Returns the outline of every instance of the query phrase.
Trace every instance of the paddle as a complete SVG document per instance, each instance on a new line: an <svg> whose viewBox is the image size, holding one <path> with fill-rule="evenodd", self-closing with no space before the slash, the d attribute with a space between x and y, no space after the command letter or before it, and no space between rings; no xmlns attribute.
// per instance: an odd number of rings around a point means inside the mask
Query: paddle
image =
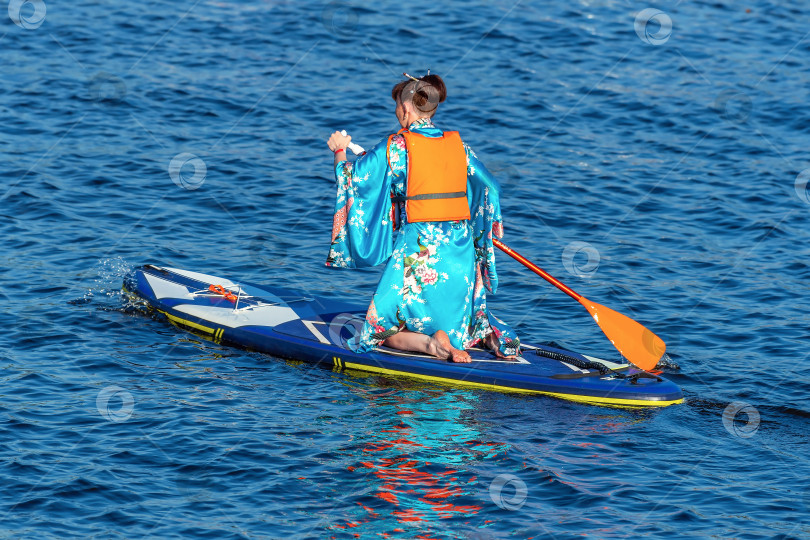
<svg viewBox="0 0 810 540"><path fill-rule="evenodd" d="M652 332L634 320L611 309L587 299L570 288L494 237L493 244L510 256L582 304L590 313L610 341L626 359L641 369L649 371L654 368L663 355L666 349L665 342Z"/></svg>
<svg viewBox="0 0 810 540"><path fill-rule="evenodd" d="M510 256L582 304L588 311L614 346L629 362L646 371L652 370L657 364L665 352L666 348L664 341L651 331L632 319L611 309L587 299L570 288L527 259L504 244L498 238L493 238L493 244ZM363 148L351 142L349 147L352 152L358 155L364 152ZM347 135L344 130L342 134Z"/></svg>

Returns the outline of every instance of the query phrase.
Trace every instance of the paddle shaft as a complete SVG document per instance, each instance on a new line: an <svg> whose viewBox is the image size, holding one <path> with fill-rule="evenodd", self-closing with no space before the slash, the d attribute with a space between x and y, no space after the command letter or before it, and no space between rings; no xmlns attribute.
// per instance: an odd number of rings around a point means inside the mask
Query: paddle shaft
<svg viewBox="0 0 810 540"><path fill-rule="evenodd" d="M493 244L510 256L549 282L559 289L578 301L581 301L582 296L527 259L502 242L498 239L493 237Z"/></svg>

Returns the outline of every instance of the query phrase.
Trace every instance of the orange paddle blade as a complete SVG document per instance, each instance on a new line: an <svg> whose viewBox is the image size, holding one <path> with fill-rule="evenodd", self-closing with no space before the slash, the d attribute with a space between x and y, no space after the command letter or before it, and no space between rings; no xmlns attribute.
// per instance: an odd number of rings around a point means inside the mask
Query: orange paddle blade
<svg viewBox="0 0 810 540"><path fill-rule="evenodd" d="M590 313L607 337L625 358L630 362L641 369L648 371L653 369L666 351L666 345L663 340L651 331L632 319L611 309L580 296L579 301Z"/></svg>
<svg viewBox="0 0 810 540"><path fill-rule="evenodd" d="M591 314L607 337L627 360L643 370L648 371L654 368L665 352L666 345L657 335L635 321L609 308L588 300L506 245L493 236L492 240L494 245L540 276L582 304Z"/></svg>

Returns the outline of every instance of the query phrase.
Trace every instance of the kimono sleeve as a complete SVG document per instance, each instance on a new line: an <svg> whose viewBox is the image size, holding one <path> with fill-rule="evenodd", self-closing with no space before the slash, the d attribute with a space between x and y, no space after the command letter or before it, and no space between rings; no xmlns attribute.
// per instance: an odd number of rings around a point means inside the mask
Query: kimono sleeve
<svg viewBox="0 0 810 540"><path fill-rule="evenodd" d="M494 247L492 240L494 234L498 239L503 236L502 218L499 199L500 191L499 183L479 160L473 151L466 145L468 168L468 200L471 212L471 226L473 233L476 261L482 276L484 284L489 292L495 293L498 285Z"/></svg>
<svg viewBox="0 0 810 540"><path fill-rule="evenodd" d="M347 160L339 162L335 169L337 188L337 194L333 222L331 247L326 263L328 267L353 268L375 266L385 261L391 256L393 249L393 236L390 195L391 189L391 178L386 153L386 138L353 163Z"/></svg>

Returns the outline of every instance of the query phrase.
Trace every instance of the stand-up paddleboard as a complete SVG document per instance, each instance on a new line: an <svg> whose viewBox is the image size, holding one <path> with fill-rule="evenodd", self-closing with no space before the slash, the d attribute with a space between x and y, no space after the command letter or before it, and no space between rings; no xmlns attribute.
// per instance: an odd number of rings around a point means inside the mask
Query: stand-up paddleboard
<svg viewBox="0 0 810 540"><path fill-rule="evenodd" d="M385 375L410 377L442 383L502 391L541 394L597 404L625 406L666 406L684 401L681 390L672 382L629 365L609 362L548 345L523 345L523 357L517 360L498 359L491 352L480 349L469 350L473 362L466 364L456 363L417 353L407 352L381 347L367 354L354 353L349 346L362 327L367 306L303 294L298 291L234 282L228 279L177 269L146 265L136 269L124 282L124 292L142 300L150 308L164 315L172 324L219 343L233 345L283 358L299 360L343 371L359 371Z"/></svg>

